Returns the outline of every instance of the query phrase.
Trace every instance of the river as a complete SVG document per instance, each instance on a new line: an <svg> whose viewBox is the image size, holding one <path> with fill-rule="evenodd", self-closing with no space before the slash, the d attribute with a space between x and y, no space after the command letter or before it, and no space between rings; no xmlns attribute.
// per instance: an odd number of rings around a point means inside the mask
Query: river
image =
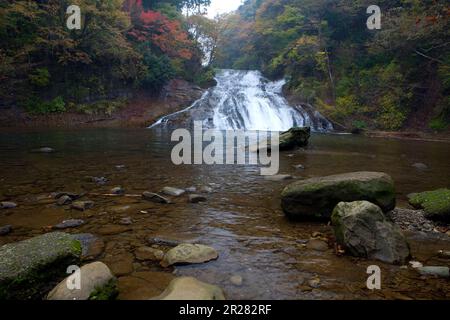
<svg viewBox="0 0 450 320"><path fill-rule="evenodd" d="M122 217L132 217L133 223L129 232L102 237L106 244L105 251L100 259L109 262L108 257L130 257L136 248L147 245L147 240L154 237L196 242L214 247L220 254L219 260L201 265L176 267L176 269L163 269L156 264L140 262L132 258L132 271L119 277L125 282L120 298L148 298L146 288L149 284L142 279L142 274L162 274L191 275L204 281L221 286L229 299L394 299L449 298L450 286L448 280L422 279L414 270L354 258L337 256L332 249L322 252L306 249L303 244L317 231L332 239L332 229L324 223L301 223L287 220L280 207L280 191L291 181L277 182L264 180L256 166L175 166L170 163L171 144L167 131L131 129L87 129L5 133L0 134L0 200L10 200L19 204L18 208L0 212L0 225L12 224L15 232L0 238L0 244L17 241L48 231L48 227L69 219L85 219L86 224L68 232L75 233L95 233L102 227L117 224ZM295 175L297 179L364 170L385 172L391 175L396 183L399 206L406 206L406 194L448 186L450 171L450 149L448 143L393 140L347 135L313 134L310 148L281 154L281 173ZM213 190L205 204L189 204L186 197L173 198L174 205L155 204L136 198L97 196L120 184L128 194L140 194L145 191L159 192L163 187L169 186L181 188L210 186ZM408 233L414 259L434 265L437 250L450 249L450 238L445 236ZM49 195L58 191L89 192L86 198L95 202L95 207L83 213L56 206ZM380 265L383 272L383 290L372 292L366 289L367 267L372 264ZM87 181L85 176L106 177L109 182L103 187ZM30 152L42 146L49 146L55 149L56 153L44 154ZM233 274L243 277L243 286L235 286L228 280ZM425 163L430 169L423 171L416 170L412 165L418 162ZM313 288L304 285L311 279L320 279L320 284ZM307 169L300 171L293 167L300 163Z"/></svg>

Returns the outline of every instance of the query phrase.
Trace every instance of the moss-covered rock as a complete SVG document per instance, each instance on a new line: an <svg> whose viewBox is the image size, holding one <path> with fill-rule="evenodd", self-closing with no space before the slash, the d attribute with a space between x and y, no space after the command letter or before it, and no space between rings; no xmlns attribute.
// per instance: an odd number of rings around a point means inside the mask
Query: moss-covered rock
<svg viewBox="0 0 450 320"><path fill-rule="evenodd" d="M289 130L289 131L285 132L280 135L280 143L279 147L281 151L291 150L295 148L299 148L308 146L311 133L311 127L296 127Z"/></svg>
<svg viewBox="0 0 450 320"><path fill-rule="evenodd" d="M354 256L379 260L388 263L403 264L410 255L410 249L405 237L397 226L386 218L382 211L378 206L366 201L359 201L355 202L349 203L340 202L333 211L332 220L337 243L345 248L348 253Z"/></svg>
<svg viewBox="0 0 450 320"><path fill-rule="evenodd" d="M336 205L340 202L349 202L366 200L377 205L385 212L394 209L396 204L394 183L391 177L385 173L369 172L358 172L311 179L296 182L286 187L282 193L282 207L287 216L291 218L304 219L318 218L321 219L329 219Z"/></svg>
<svg viewBox="0 0 450 320"><path fill-rule="evenodd" d="M41 297L47 285L53 281L58 280L65 275L68 266L79 263L80 256L82 251L80 242L73 239L71 235L64 233L57 232L46 234L20 242L5 245L0 248L0 300L11 299L16 299L20 300L37 298Z"/></svg>
<svg viewBox="0 0 450 320"><path fill-rule="evenodd" d="M419 193L408 195L409 203L417 209L422 209L426 212L426 217L430 219L439 221L450 222L450 189L440 189L438 190Z"/></svg>

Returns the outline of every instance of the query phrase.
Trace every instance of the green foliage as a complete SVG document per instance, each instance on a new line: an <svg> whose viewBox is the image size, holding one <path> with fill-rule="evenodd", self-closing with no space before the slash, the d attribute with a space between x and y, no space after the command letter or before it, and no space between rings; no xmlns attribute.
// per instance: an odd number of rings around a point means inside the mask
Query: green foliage
<svg viewBox="0 0 450 320"><path fill-rule="evenodd" d="M40 69L36 69L33 73L29 75L29 79L31 84L36 87L39 88L47 87L50 83L50 74L47 68L38 68Z"/></svg>
<svg viewBox="0 0 450 320"><path fill-rule="evenodd" d="M35 96L30 98L26 101L25 107L28 112L32 114L44 114L57 113L61 113L66 111L66 105L63 98L59 96L54 99L50 101L44 101L40 98Z"/></svg>
<svg viewBox="0 0 450 320"><path fill-rule="evenodd" d="M75 110L80 113L88 114L92 115L93 114L104 114L110 116L116 111L124 107L127 103L127 99L118 99L114 100L103 100L88 104L79 104L75 106Z"/></svg>
<svg viewBox="0 0 450 320"><path fill-rule="evenodd" d="M287 77L287 91L303 102L315 102L317 107L333 120L338 121L351 128L354 121L364 121L369 128L397 130L402 128L411 114L425 109L431 118L448 110L448 97L450 93L450 47L445 39L450 39L450 20L446 18L448 14L448 1L443 0L429 1L401 1L381 0L378 4L383 10L383 30L372 31L367 29L365 12L370 3L366 1L329 0L247 0L237 13L226 16L220 23L224 26L220 35L216 67L233 67L259 69L272 78ZM430 96L438 99L423 99ZM424 125L430 119L424 118Z"/></svg>
<svg viewBox="0 0 450 320"><path fill-rule="evenodd" d="M450 123L441 117L440 118L436 118L431 120L429 123L429 128L435 131L444 131L448 129L450 125Z"/></svg>

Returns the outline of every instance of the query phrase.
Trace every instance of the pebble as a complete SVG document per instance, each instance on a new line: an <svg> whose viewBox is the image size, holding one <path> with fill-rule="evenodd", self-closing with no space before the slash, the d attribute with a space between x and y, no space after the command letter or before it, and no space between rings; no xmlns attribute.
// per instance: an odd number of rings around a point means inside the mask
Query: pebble
<svg viewBox="0 0 450 320"><path fill-rule="evenodd" d="M414 163L416 164L411 165L415 168L419 170L427 170L428 168L428 166L426 164L422 163Z"/></svg>
<svg viewBox="0 0 450 320"><path fill-rule="evenodd" d="M446 251L440 250L438 253L439 257L445 259L450 259L450 251Z"/></svg>
<svg viewBox="0 0 450 320"><path fill-rule="evenodd" d="M120 221L120 224L123 225L129 225L133 224L133 220L129 217L124 217L126 218L122 218Z"/></svg>
<svg viewBox="0 0 450 320"><path fill-rule="evenodd" d="M163 187L162 193L169 196L173 196L177 197L183 195L186 191L182 189L179 189L171 187L165 187L164 189Z"/></svg>
<svg viewBox="0 0 450 320"><path fill-rule="evenodd" d="M104 177L98 177L88 176L90 177L86 177L86 180L90 182L96 183L98 185L104 185L108 183L108 179Z"/></svg>
<svg viewBox="0 0 450 320"><path fill-rule="evenodd" d="M59 229L61 230L66 229L79 227L85 223L83 220L74 219L72 220L66 220L59 224L54 227L55 229Z"/></svg>
<svg viewBox="0 0 450 320"><path fill-rule="evenodd" d="M12 230L12 226L10 225L5 225L7 226L0 227L0 236L4 236L10 234Z"/></svg>
<svg viewBox="0 0 450 320"><path fill-rule="evenodd" d="M90 209L94 206L94 202L90 201L75 201L77 202L73 202L71 208L76 210L83 211Z"/></svg>
<svg viewBox="0 0 450 320"><path fill-rule="evenodd" d="M190 187L186 189L186 192L193 193L197 191L197 188L195 187Z"/></svg>
<svg viewBox="0 0 450 320"><path fill-rule="evenodd" d="M272 176L265 176L265 179L269 181L274 181L276 182L290 180L294 178L290 175L274 175Z"/></svg>
<svg viewBox="0 0 450 320"><path fill-rule="evenodd" d="M410 261L409 263L411 267L415 269L420 268L424 267L423 266L423 264L417 261Z"/></svg>
<svg viewBox="0 0 450 320"><path fill-rule="evenodd" d="M318 278L314 278L316 279L312 279L308 281L308 283L309 287L314 288L318 288L320 286L321 282L322 281Z"/></svg>
<svg viewBox="0 0 450 320"><path fill-rule="evenodd" d="M41 148L33 150L34 153L54 153L55 151L55 149L48 147L41 147Z"/></svg>
<svg viewBox="0 0 450 320"><path fill-rule="evenodd" d="M136 248L135 254L137 259L141 261L155 261L160 262L164 257L164 252L161 250L156 249L148 247L141 247L137 249Z"/></svg>
<svg viewBox="0 0 450 320"><path fill-rule="evenodd" d="M189 195L189 202L192 203L197 204L195 203L206 202L207 200L207 198L201 195L193 194L191 195Z"/></svg>
<svg viewBox="0 0 450 320"><path fill-rule="evenodd" d="M387 214L401 229L411 231L416 231L430 233L434 232L435 227L436 227L435 223L427 219L423 210L418 210L399 208L397 208Z"/></svg>
<svg viewBox="0 0 450 320"><path fill-rule="evenodd" d="M144 200L150 201L155 203L164 204L169 204L172 202L166 198L162 196L155 193L148 192L144 192L142 196Z"/></svg>
<svg viewBox="0 0 450 320"><path fill-rule="evenodd" d="M125 194L125 190L122 187L118 186L120 187L116 187L110 190L111 194L117 195L121 195Z"/></svg>
<svg viewBox="0 0 450 320"><path fill-rule="evenodd" d="M72 203L72 199L71 197L67 195L64 195L60 197L57 201L57 205L60 206L64 206Z"/></svg>
<svg viewBox="0 0 450 320"><path fill-rule="evenodd" d="M297 165L294 165L293 167L298 170L305 170L305 166L301 164Z"/></svg>
<svg viewBox="0 0 450 320"><path fill-rule="evenodd" d="M17 204L13 202L0 202L0 207L3 209L9 209L16 208L17 206Z"/></svg>
<svg viewBox="0 0 450 320"><path fill-rule="evenodd" d="M243 282L243 278L242 277L238 275L233 275L235 276L230 277L230 282L234 285L239 287L242 286Z"/></svg>
<svg viewBox="0 0 450 320"><path fill-rule="evenodd" d="M202 193L209 194L214 192L213 188L206 186L205 186L201 188L200 192Z"/></svg>

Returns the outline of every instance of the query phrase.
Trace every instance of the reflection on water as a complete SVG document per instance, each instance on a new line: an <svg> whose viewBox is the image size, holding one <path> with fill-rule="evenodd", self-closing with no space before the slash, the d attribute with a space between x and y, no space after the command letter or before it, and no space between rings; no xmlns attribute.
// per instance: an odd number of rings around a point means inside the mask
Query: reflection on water
<svg viewBox="0 0 450 320"><path fill-rule="evenodd" d="M365 287L367 277L366 268L375 262L336 256L332 250L321 252L306 249L304 244L314 232L320 232L329 238L333 237L330 227L319 223L294 223L286 220L280 208L280 192L288 182L270 182L259 176L259 168L250 166L174 166L170 160L171 145L167 133L144 130L104 130L54 131L27 133L2 133L0 137L0 200L11 200L20 204L16 210L0 212L0 225L13 224L15 231L9 236L0 238L0 244L19 240L45 232L45 228L71 218L80 218L89 222L72 233L95 233L100 227L118 223L122 217L133 217L132 232L103 237L106 243L105 262L111 256L120 256L133 252L136 247L147 245L147 239L155 237L192 241L214 246L220 253L219 260L202 265L178 267L174 270L164 270L155 265L134 261L132 275L148 271L174 272L178 275L192 275L204 281L221 286L230 299L390 298L449 298L450 287L448 281L435 279L421 279L413 271L383 264L383 291L369 292ZM408 193L448 186L450 174L450 147L445 143L373 139L351 136L315 135L309 149L281 154L281 173L294 175L297 179L363 170L388 172L395 179L400 206L406 206L405 198ZM108 193L111 187L124 186L128 194L139 194L145 191L159 192L165 185L182 188L207 186L215 190L204 204L187 204L187 197L173 198L174 205L162 206L132 198L87 196L97 204L94 209L81 213L54 206L48 195L57 191L89 192L97 194ZM434 260L438 249L450 249L450 240L411 235L414 258L429 264L443 262ZM86 180L86 176L105 177L110 181L104 186L98 186ZM58 151L52 154L37 154L29 151L42 146L50 146ZM234 286L228 279L234 275L241 275L244 281L241 287ZM418 162L425 163L430 170L419 171L411 166ZM309 280L320 278L320 283L315 289L307 285ZM300 171L293 167L299 164L305 165L306 170Z"/></svg>

